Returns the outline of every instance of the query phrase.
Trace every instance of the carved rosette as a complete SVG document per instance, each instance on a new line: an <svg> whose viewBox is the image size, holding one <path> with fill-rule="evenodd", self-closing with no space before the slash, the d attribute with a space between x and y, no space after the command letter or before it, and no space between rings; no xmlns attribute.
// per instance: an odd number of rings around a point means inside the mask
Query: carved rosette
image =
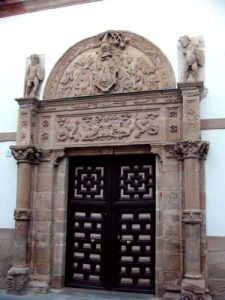
<svg viewBox="0 0 225 300"><path fill-rule="evenodd" d="M175 147L174 151L178 158L181 160L188 158L191 158L206 159L209 147L209 143L204 141L181 141L176 144Z"/></svg>
<svg viewBox="0 0 225 300"><path fill-rule="evenodd" d="M201 210L184 210L183 213L183 222L186 223L194 224L198 224L202 223L203 219L202 213Z"/></svg>
<svg viewBox="0 0 225 300"><path fill-rule="evenodd" d="M32 163L39 162L39 160L41 156L41 151L36 146L32 145L27 145L29 146L10 146L11 151L13 156L18 162L18 163L23 162Z"/></svg>
<svg viewBox="0 0 225 300"><path fill-rule="evenodd" d="M14 219L17 221L26 220L30 220L32 216L32 213L30 209L27 209L23 208L25 209L15 209L14 212Z"/></svg>

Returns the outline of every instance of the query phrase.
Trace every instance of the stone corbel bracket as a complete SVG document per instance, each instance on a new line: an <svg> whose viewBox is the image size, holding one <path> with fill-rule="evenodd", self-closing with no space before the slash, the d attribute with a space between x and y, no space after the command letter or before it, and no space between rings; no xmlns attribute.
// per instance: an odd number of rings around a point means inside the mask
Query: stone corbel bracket
<svg viewBox="0 0 225 300"><path fill-rule="evenodd" d="M65 149L59 149L57 150L53 150L53 162L54 166L58 166L61 160L65 158L66 156Z"/></svg>

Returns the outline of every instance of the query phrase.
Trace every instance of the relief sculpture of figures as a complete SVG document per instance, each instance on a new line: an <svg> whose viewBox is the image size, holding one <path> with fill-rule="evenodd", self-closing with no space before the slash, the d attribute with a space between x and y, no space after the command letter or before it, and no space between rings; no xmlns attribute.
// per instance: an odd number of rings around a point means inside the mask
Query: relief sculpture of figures
<svg viewBox="0 0 225 300"><path fill-rule="evenodd" d="M25 87L24 96L27 97L38 97L39 95L40 87L42 80L43 82L44 76L45 74L44 69L41 64L40 56L39 56L36 54L32 54L30 57L30 63L28 66L25 79Z"/></svg>
<svg viewBox="0 0 225 300"><path fill-rule="evenodd" d="M190 38L186 35L179 37L179 42L178 49L180 69L179 68L180 74L180 81L187 82L196 81L200 81L204 79L203 76L204 57L204 53L202 49L201 50L202 39L200 38L196 38L194 37Z"/></svg>

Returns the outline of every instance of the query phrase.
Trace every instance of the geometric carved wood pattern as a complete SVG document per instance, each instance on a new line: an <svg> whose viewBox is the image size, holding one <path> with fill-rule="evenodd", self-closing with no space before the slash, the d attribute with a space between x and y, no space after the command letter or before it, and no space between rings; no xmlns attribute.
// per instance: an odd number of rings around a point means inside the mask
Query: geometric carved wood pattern
<svg viewBox="0 0 225 300"><path fill-rule="evenodd" d="M104 168L102 167L94 167L88 166L90 167L75 167L75 172L74 193L74 198L76 199L89 200L103 200L104 184Z"/></svg>
<svg viewBox="0 0 225 300"><path fill-rule="evenodd" d="M138 156L92 157L71 159L70 164L67 242L66 275L66 286L94 287L106 289L154 292L155 242L155 176L154 157L143 155Z"/></svg>
<svg viewBox="0 0 225 300"><path fill-rule="evenodd" d="M120 200L127 200L148 199L152 199L153 197L153 179L152 166L150 165L145 165L141 166L139 165L135 165L133 166L121 166L120 169L120 184L119 182L120 190Z"/></svg>

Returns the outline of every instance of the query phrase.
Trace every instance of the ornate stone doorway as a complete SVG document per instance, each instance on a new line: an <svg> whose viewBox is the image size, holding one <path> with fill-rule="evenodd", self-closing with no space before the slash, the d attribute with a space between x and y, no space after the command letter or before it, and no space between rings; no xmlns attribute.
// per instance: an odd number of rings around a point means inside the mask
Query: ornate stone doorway
<svg viewBox="0 0 225 300"><path fill-rule="evenodd" d="M70 159L69 186L69 196L67 226L66 284L66 286L93 287L106 289L135 291L154 292L155 256L155 157L150 155L128 155L118 156L80 157Z"/></svg>
<svg viewBox="0 0 225 300"><path fill-rule="evenodd" d="M23 293L29 290L47 290L51 287L58 288L64 287L66 246L67 221L68 175L68 162L70 157L91 156L146 154L156 156L156 207L155 216L156 220L155 277L155 295L171 299L181 296L187 299L208 299L207 282L207 270L205 260L206 250L204 224L205 201L204 197L203 162L207 154L208 143L201 141L200 132L199 106L201 98L202 82L181 83L176 87L173 71L168 60L159 48L143 38L132 33L109 31L80 42L68 50L57 63L50 74L45 88L44 99L26 98L17 99L20 108L18 124L17 145L12 147L12 152L18 163L18 180L16 216L14 267L8 271L8 291L14 293ZM85 217L90 218L90 212Z"/></svg>

